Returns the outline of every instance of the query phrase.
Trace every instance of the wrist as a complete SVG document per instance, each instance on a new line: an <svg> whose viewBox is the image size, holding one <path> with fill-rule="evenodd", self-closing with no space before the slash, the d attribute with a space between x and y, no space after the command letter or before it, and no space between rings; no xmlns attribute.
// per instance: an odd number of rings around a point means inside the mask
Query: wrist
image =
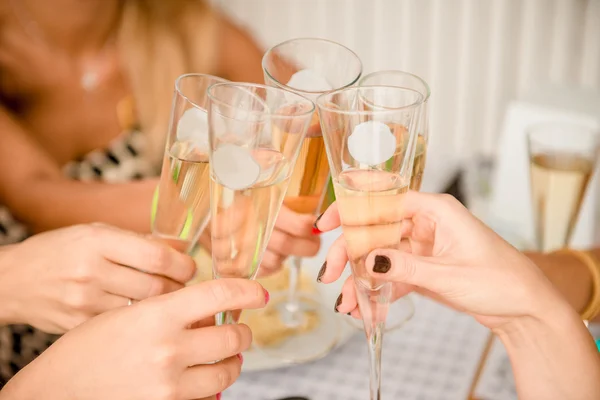
<svg viewBox="0 0 600 400"><path fill-rule="evenodd" d="M25 322L19 317L19 307L18 300L11 290L15 283L9 276L8 272L15 266L17 260L13 260L12 255L18 245L8 245L0 249L0 304L3 304L0 308L0 325L16 324Z"/></svg>
<svg viewBox="0 0 600 400"><path fill-rule="evenodd" d="M592 338L577 313L557 295L556 301L546 303L545 312L517 318L494 331L506 349L512 365L519 398L530 399L544 398L549 400L570 398L585 399L596 398L590 394L600 391L600 368L597 351Z"/></svg>
<svg viewBox="0 0 600 400"><path fill-rule="evenodd" d="M564 302L558 299L554 301L546 303L547 307L536 313L529 314L516 317L504 324L494 329L493 333L506 344L516 347L528 346L536 342L536 338L559 334L566 329L571 329L576 324L584 327L583 323L575 311Z"/></svg>

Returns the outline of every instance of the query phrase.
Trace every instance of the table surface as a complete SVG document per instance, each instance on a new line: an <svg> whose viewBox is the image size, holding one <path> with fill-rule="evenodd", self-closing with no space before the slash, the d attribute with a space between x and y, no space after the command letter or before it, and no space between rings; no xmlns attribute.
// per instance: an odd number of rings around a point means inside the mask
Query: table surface
<svg viewBox="0 0 600 400"><path fill-rule="evenodd" d="M472 380L487 339L488 331L470 317L453 311L421 297L415 297L417 312L413 319L399 330L388 333L384 340L384 354L382 364L382 399L447 400L467 399ZM368 359L365 335L359 331L352 339L323 359L312 363L271 371L244 373L234 385L223 394L223 399L274 400L289 396L303 396L313 400L333 399L364 400L369 398Z"/></svg>
<svg viewBox="0 0 600 400"><path fill-rule="evenodd" d="M386 334L384 341L382 368L382 400L459 400L466 399L483 350L485 346L489 331L481 326L471 317L456 312L429 300L415 295L416 315L400 329ZM269 371L243 373L237 382L223 394L223 399L274 400L290 396L303 396L313 400L365 400L369 398L368 360L366 338L362 332L358 331L356 335L323 359L310 363ZM325 257L326 250L339 233L332 233L323 237L322 251L312 260L311 268L318 268Z"/></svg>

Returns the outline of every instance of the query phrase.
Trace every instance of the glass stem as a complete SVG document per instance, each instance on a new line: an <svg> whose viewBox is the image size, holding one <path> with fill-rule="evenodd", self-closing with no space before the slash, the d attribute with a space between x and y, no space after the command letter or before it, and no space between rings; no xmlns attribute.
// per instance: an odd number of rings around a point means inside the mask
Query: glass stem
<svg viewBox="0 0 600 400"><path fill-rule="evenodd" d="M370 400L381 400L381 369L383 338L391 294L391 284L387 283L377 290L371 290L355 280L355 286L359 308L363 318L363 322L368 344L370 373Z"/></svg>
<svg viewBox="0 0 600 400"><path fill-rule="evenodd" d="M289 274L289 284L286 309L291 315L296 315L299 310L298 293L300 285L300 278L302 259L301 257L290 257Z"/></svg>
<svg viewBox="0 0 600 400"><path fill-rule="evenodd" d="M381 400L381 368L382 346L384 327L385 323L377 323L371 331L371 337L368 337L370 373L370 400Z"/></svg>
<svg viewBox="0 0 600 400"><path fill-rule="evenodd" d="M215 323L217 326L231 324L237 324L239 320L240 312L238 311L226 311L217 314Z"/></svg>

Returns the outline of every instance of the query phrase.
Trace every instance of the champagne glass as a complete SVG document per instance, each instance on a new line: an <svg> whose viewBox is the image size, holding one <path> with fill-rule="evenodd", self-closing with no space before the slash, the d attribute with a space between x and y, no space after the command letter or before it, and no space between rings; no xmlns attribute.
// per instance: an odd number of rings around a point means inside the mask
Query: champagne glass
<svg viewBox="0 0 600 400"><path fill-rule="evenodd" d="M339 90L322 95L317 99L317 103L343 231L353 275L358 302L369 347L370 365L370 400L380 400L382 340L391 294L391 284L371 277L367 272L365 262L367 255L373 250L379 248L400 248L402 225L399 209L402 197L409 189L414 159L417 120L423 97L419 92L404 88L380 86L365 86Z"/></svg>
<svg viewBox="0 0 600 400"><path fill-rule="evenodd" d="M385 71L379 71L363 76L359 81L358 86L372 86L383 85L397 87L406 88L419 92L423 97L423 102L420 108L416 129L418 135L416 143L415 157L410 185L411 190L419 191L421 186L425 166L427 147L429 135L428 103L431 93L429 86L426 81L416 75L407 72L396 70L387 70ZM388 317L386 324L386 332L397 330L405 324L414 315L415 309L413 300L410 297L406 296L397 300L390 305ZM359 329L363 328L363 322L350 317L347 320L351 325Z"/></svg>
<svg viewBox="0 0 600 400"><path fill-rule="evenodd" d="M527 131L528 147L530 162L531 191L534 216L537 251L548 252L568 246L574 229L588 184L594 171L600 145L600 135L598 131L582 124L558 122L546 122L531 126Z"/></svg>
<svg viewBox="0 0 600 400"><path fill-rule="evenodd" d="M356 83L362 73L362 65L358 55L343 45L327 40L315 38L301 38L287 41L274 46L265 53L262 64L266 85L287 89L315 101L320 94L350 86ZM340 332L339 319L333 316L333 310L330 305L324 306L317 296L300 292L301 257L289 257L289 284L287 293L276 294L270 306L258 312L277 315L278 322L284 326L285 338L269 346L256 346L269 355L290 362L298 362L315 359L325 355L337 344ZM300 152L283 204L295 212L317 216L332 200L327 192L329 180L329 168L318 116L315 112Z"/></svg>
<svg viewBox="0 0 600 400"><path fill-rule="evenodd" d="M312 101L291 92L262 85L233 83L219 83L208 87L209 107L209 128L211 236L214 278L235 278L254 279L270 237L302 143L315 109ZM217 324L238 323L239 312L228 311L217 316Z"/></svg>
<svg viewBox="0 0 600 400"><path fill-rule="evenodd" d="M176 80L169 126L159 186L155 192L152 210L152 229L153 235L165 241L181 252L191 253L196 245L198 238L207 225L210 217L208 133L207 98L206 89L213 84L228 81L214 76L201 74L187 74L181 76Z"/></svg>

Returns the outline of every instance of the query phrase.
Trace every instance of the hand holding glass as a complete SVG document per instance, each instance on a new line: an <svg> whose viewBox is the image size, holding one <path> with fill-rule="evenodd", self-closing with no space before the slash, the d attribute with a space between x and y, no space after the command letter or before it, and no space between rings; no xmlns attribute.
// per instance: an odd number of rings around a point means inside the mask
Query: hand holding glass
<svg viewBox="0 0 600 400"><path fill-rule="evenodd" d="M391 295L391 284L373 278L366 272L365 259L372 250L384 248L399 249L402 236L402 221L398 206L401 196L408 191L413 167L416 136L415 125L423 98L418 92L404 88L380 86L369 86L341 90L322 95L317 101L339 212L356 289L357 297L369 345L370 364L371 400L380 400L382 338Z"/></svg>

